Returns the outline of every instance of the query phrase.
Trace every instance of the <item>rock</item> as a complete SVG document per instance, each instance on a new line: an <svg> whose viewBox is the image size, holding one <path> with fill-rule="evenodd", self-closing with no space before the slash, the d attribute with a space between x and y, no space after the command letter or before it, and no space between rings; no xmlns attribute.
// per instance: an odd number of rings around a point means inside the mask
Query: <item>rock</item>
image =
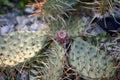
<svg viewBox="0 0 120 80"><path fill-rule="evenodd" d="M28 26L24 25L17 25L16 27L15 25L15 29L18 31L19 30L25 30L23 31L28 30Z"/></svg>
<svg viewBox="0 0 120 80"><path fill-rule="evenodd" d="M10 18L14 18L19 15L20 12L21 11L15 8L14 8L10 11L8 12L10 13L5 14L5 17Z"/></svg>
<svg viewBox="0 0 120 80"><path fill-rule="evenodd" d="M114 36L114 34L119 33L120 29L120 18L118 17L115 18L110 16L108 17L101 18L97 18L92 22L94 23L95 22L96 23L104 30L109 34L112 36Z"/></svg>
<svg viewBox="0 0 120 80"><path fill-rule="evenodd" d="M17 16L16 19L18 24L20 25L24 25L29 22L29 19L25 16Z"/></svg>
<svg viewBox="0 0 120 80"><path fill-rule="evenodd" d="M0 25L4 25L8 24L9 20L7 18L1 17L0 18Z"/></svg>
<svg viewBox="0 0 120 80"><path fill-rule="evenodd" d="M24 11L26 14L30 14L34 12L35 8L36 7L30 6L26 6L24 10Z"/></svg>
<svg viewBox="0 0 120 80"><path fill-rule="evenodd" d="M39 28L39 22L37 25L37 22L35 22L30 26L30 30L35 31Z"/></svg>
<svg viewBox="0 0 120 80"><path fill-rule="evenodd" d="M9 27L8 26L5 26L1 27L0 31L1 35L5 35L9 30Z"/></svg>
<svg viewBox="0 0 120 80"><path fill-rule="evenodd" d="M38 80L34 77L32 76L31 75L29 80Z"/></svg>
<svg viewBox="0 0 120 80"><path fill-rule="evenodd" d="M92 24L90 28L87 29L86 27L86 33L90 33L88 34L95 36L97 35L105 32L98 24L94 23L95 24Z"/></svg>
<svg viewBox="0 0 120 80"><path fill-rule="evenodd" d="M43 24L41 18L40 20L40 15L30 16L32 17L30 17L26 15L20 16L19 13L20 13L19 10L15 9L12 10L8 13L1 16L0 17L0 26L2 26L0 29L0 34L3 35L7 33L12 31L23 30L29 30L34 31L39 30L39 29L48 27L44 22ZM29 7L25 9L30 9L26 11L30 12L28 11L32 8L30 7Z"/></svg>

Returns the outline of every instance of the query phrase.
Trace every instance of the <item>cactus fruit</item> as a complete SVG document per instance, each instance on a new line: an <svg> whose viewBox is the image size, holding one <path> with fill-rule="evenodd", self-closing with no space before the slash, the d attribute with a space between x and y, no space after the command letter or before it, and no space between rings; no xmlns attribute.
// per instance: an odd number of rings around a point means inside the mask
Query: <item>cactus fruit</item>
<svg viewBox="0 0 120 80"><path fill-rule="evenodd" d="M77 37L71 46L71 49L69 53L69 62L72 67L82 76L87 79L90 78L88 79L93 79L97 80L95 79L105 78L112 77L114 75L115 69L113 68L115 65L115 63L110 55L107 55L104 51L100 50L94 46L91 45L86 42L80 38L78 36L78 39Z"/></svg>
<svg viewBox="0 0 120 80"><path fill-rule="evenodd" d="M48 30L42 30L42 29L38 31L23 31L9 32L8 34L2 35L0 37L0 65L1 67L8 66L13 66L17 65L17 64L25 61L32 57L34 57L39 50L42 49L43 46L45 42L46 38L46 36L44 35L46 35Z"/></svg>
<svg viewBox="0 0 120 80"><path fill-rule="evenodd" d="M57 30L56 36L56 40L61 43L65 43L68 39L68 34L66 30L59 30L58 32Z"/></svg>

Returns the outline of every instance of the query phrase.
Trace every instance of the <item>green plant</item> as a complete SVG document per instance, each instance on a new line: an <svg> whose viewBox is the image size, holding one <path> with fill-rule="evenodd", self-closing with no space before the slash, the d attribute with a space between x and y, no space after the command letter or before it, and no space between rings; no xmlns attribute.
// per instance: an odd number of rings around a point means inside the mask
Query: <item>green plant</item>
<svg viewBox="0 0 120 80"><path fill-rule="evenodd" d="M115 63L110 55L106 52L90 44L86 41L82 40L80 36L82 35L83 29L85 25L82 20L81 20L79 15L73 14L71 10L69 13L69 10L74 9L71 7L76 4L77 0L46 0L45 4L43 4L45 0L39 0L42 2L37 2L39 8L38 12L41 12L45 22L47 22L50 27L50 32L49 30L45 29L46 30L40 29L42 30L33 32L31 31L23 31L11 32L5 35L0 35L0 67L5 68L10 66L11 67L17 68L18 66L23 68L20 70L25 70L29 72L28 77L33 75L36 79L49 80L62 80L62 75L64 72L63 67L66 67L63 65L68 65L68 67L70 63L70 68L74 69L75 72L80 74L81 77L83 77L88 80L93 79L109 78L113 76L114 76L115 72L114 65L115 67ZM57 40L58 41L53 40L55 39L55 35L58 30L58 33L60 29L61 30L58 34L58 35L63 32L63 35L60 36L56 38ZM45 48L44 47L46 43L47 44L46 40L47 41L51 44ZM70 49L66 50L67 45L65 44L70 44ZM20 63L26 63L25 65L19 66ZM97 37L95 38L99 40L102 37ZM16 77L14 74L12 80ZM92 39L89 38L89 43ZM72 41L73 39L73 43L71 44L70 41ZM33 3L34 6L36 6L36 2L35 4ZM42 52L39 55L38 52ZM66 61L66 64L64 64L64 61ZM43 47L45 50L43 52ZM102 15L105 12L103 11ZM61 43L63 44L61 46L60 42ZM49 32L49 34L48 35L48 30ZM100 4L99 7L101 7Z"/></svg>
<svg viewBox="0 0 120 80"><path fill-rule="evenodd" d="M76 0L46 0L45 4L42 6L41 12L40 12L42 16L43 16L46 21L51 23L51 19L53 21L57 21L58 23L58 19L62 21L64 21L64 19L63 15L68 17L67 12L73 9L72 6L78 1Z"/></svg>
<svg viewBox="0 0 120 80"><path fill-rule="evenodd" d="M47 80L62 80L61 75L63 74L63 70L62 67L63 69L63 64L65 53L65 51L63 47L55 41L54 42L53 44L52 42L48 55L47 53L48 57L48 58L45 65L44 66L42 70L43 76L44 79Z"/></svg>
<svg viewBox="0 0 120 80"><path fill-rule="evenodd" d="M2 14L12 9L12 8L16 8L15 7L21 10L21 13L25 7L25 6L28 2L28 0L16 0L16 2L8 0L0 0L0 6L1 8L0 13ZM4 8L5 7L7 8Z"/></svg>
<svg viewBox="0 0 120 80"><path fill-rule="evenodd" d="M72 4L73 6L76 2L76 0L64 0L66 1L62 0L46 0L46 2L43 6L43 12L44 12L53 16L58 16L58 14L64 14L65 13L66 15L65 11L67 11L71 9L72 9Z"/></svg>
<svg viewBox="0 0 120 80"><path fill-rule="evenodd" d="M69 62L72 67L83 77L87 79L95 79L108 78L112 77L115 73L114 74L115 70L114 68L115 64L111 56L105 52L96 47L91 45L83 40L79 37L77 37L74 41L72 45L71 44L71 49L69 53Z"/></svg>
<svg viewBox="0 0 120 80"><path fill-rule="evenodd" d="M8 0L0 0L0 4L3 5L4 5L11 7L15 7L13 6L15 5Z"/></svg>
<svg viewBox="0 0 120 80"><path fill-rule="evenodd" d="M24 62L28 60L32 57L34 57L37 53L38 51L42 49L45 43L46 39L47 33L49 30L49 29L44 30L42 29L38 31L21 31L11 32L7 34L3 35L0 36L0 65L1 67L6 66L14 66L22 62Z"/></svg>
<svg viewBox="0 0 120 80"><path fill-rule="evenodd" d="M50 26L51 30L52 37L56 38L55 37L56 32L62 29L62 30L66 30L68 32L68 36L71 38L77 37L82 35L83 33L85 24L84 23L79 16L80 15L69 15L70 18L64 19L65 18L61 19L63 20L59 19L56 21L54 21L52 20L49 26Z"/></svg>

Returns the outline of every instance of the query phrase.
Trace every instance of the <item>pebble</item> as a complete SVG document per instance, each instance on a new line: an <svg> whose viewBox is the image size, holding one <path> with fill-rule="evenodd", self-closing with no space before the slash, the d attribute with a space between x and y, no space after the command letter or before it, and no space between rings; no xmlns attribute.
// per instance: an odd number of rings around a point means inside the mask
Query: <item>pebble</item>
<svg viewBox="0 0 120 80"><path fill-rule="evenodd" d="M35 22L30 26L30 30L36 31L39 27L39 25Z"/></svg>
<svg viewBox="0 0 120 80"><path fill-rule="evenodd" d="M36 77L30 76L30 80L37 80Z"/></svg>
<svg viewBox="0 0 120 80"><path fill-rule="evenodd" d="M0 31L1 35L5 35L9 30L9 27L7 26L3 26L5 27L1 27Z"/></svg>
<svg viewBox="0 0 120 80"><path fill-rule="evenodd" d="M24 11L24 12L28 14L33 13L33 12L35 9L35 7L31 6L26 6L26 7Z"/></svg>

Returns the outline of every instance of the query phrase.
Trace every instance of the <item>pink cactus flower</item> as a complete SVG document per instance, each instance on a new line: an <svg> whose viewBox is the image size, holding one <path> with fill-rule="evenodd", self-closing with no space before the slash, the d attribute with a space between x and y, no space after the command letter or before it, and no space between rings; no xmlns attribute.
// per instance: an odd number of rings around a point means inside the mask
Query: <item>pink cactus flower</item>
<svg viewBox="0 0 120 80"><path fill-rule="evenodd" d="M65 43L68 39L68 34L66 30L59 30L58 32L57 30L56 36L56 40L61 43Z"/></svg>

